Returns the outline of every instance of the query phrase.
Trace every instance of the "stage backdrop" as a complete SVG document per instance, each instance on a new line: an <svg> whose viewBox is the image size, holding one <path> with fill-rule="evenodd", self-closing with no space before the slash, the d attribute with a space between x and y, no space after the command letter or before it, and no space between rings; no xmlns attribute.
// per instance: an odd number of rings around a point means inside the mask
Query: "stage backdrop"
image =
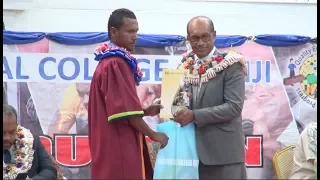
<svg viewBox="0 0 320 180"><path fill-rule="evenodd" d="M65 177L75 179L86 179L90 177L90 155L88 147L87 111L88 95L90 88L90 82L97 63L94 59L94 52L99 43L85 42L58 34L48 35L38 34L36 41L29 36L21 34L19 36L27 36L22 44L13 32L4 32L5 38L3 61L3 83L4 102L14 106L18 111L18 120L21 125L31 130L33 134L43 136L42 141L49 153L53 154L63 170ZM246 158L248 178L261 179L274 179L274 173L272 165L272 158L276 151L283 147L296 143L301 129L310 122L316 121L317 95L317 45L310 43L302 43L294 46L280 47L277 43L273 43L274 47L261 45L269 43L261 41L248 41L239 36L240 41L232 41L233 49L243 54L247 59L248 75L246 79L246 97L243 109L243 128L246 135L258 137L254 147L250 147L250 137L246 137ZM172 39L165 43L160 38L171 39L167 37L156 36L157 42L162 42L160 46L155 44L149 37L139 36L138 46L133 53L144 73L143 84L137 87L139 97L143 106L148 106L157 98L161 97L161 71L166 68L176 68L181 56L188 48L179 35L175 37L176 41ZM220 51L228 50L229 45L227 36L220 36L216 45ZM159 116L143 118L154 130L157 123L161 123ZM152 159L156 157L157 145L149 143ZM107 42L106 34L99 34Z"/></svg>

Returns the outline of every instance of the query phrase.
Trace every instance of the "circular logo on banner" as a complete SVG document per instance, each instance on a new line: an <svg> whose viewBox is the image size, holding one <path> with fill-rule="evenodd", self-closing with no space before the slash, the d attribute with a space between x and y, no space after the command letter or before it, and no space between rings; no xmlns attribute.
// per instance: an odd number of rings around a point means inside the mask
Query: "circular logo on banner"
<svg viewBox="0 0 320 180"><path fill-rule="evenodd" d="M288 66L291 78L296 79L293 81L298 82L294 86L302 101L309 105L313 108L316 108L317 101L317 46L315 45L303 49L300 53L295 59L291 59L289 66ZM296 69L297 71L294 70Z"/></svg>
<svg viewBox="0 0 320 180"><path fill-rule="evenodd" d="M299 74L303 75L304 79L303 82L300 83L301 87L301 89L304 93L306 95L310 98L311 98L315 100L317 99L317 55L312 55L304 61L302 65L300 67Z"/></svg>

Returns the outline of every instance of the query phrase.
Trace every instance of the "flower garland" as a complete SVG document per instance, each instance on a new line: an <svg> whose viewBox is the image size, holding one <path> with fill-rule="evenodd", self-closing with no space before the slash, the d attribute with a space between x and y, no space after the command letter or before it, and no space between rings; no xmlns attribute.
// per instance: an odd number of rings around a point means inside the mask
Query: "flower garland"
<svg viewBox="0 0 320 180"><path fill-rule="evenodd" d="M189 75L185 78L185 83L187 83L193 85L198 85L205 82L209 82L207 81L215 77L217 73L223 70L229 66L237 62L240 62L243 66L243 68L246 75L246 65L245 58L241 54L231 50L229 52L214 54L211 58L210 60L204 62L200 61L202 60L196 59L196 54L192 51L190 51L183 55L183 57L178 68L187 70L189 71Z"/></svg>
<svg viewBox="0 0 320 180"><path fill-rule="evenodd" d="M14 179L16 178L18 174L27 173L32 166L32 165L34 150L32 149L33 145L33 137L30 131L18 125L17 128L17 135L13 150L13 158L10 164L6 164L4 168L3 169L3 179Z"/></svg>
<svg viewBox="0 0 320 180"><path fill-rule="evenodd" d="M129 65L132 71L133 71L134 79L136 83L136 85L139 85L142 78L143 74L141 70L138 66L137 60L125 49L117 46L111 45L109 45L106 43L102 44L96 49L95 57L95 60L99 61L100 63L103 59L114 56L119 56L128 62Z"/></svg>
<svg viewBox="0 0 320 180"><path fill-rule="evenodd" d="M184 69L190 70L188 71L190 72L188 73L197 75L198 74L205 74L206 71L214 66L218 64L224 59L227 54L228 53L224 53L215 55L212 56L210 61L203 62L199 60L195 60L195 53L192 51L189 52L183 55L183 59L181 61L183 64Z"/></svg>

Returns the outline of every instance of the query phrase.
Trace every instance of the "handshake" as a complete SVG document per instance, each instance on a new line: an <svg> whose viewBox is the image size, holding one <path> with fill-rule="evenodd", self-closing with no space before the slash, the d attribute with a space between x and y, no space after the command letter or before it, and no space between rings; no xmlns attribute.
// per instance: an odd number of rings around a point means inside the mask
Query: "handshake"
<svg viewBox="0 0 320 180"><path fill-rule="evenodd" d="M193 111L187 108L177 110L174 114L174 121L180 124L181 127L183 127L193 122L195 122L195 117ZM160 99L157 99L154 103L144 110L146 116L154 116L160 113L160 109L164 108L163 107L160 103ZM161 144L161 148L164 148L167 144L169 139L165 134L161 133L154 132L150 138L152 140Z"/></svg>

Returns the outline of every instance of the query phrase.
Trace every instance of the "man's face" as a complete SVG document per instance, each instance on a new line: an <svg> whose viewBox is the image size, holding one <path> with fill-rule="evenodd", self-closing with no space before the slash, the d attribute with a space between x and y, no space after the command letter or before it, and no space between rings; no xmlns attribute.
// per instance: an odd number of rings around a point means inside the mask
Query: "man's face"
<svg viewBox="0 0 320 180"><path fill-rule="evenodd" d="M188 28L188 41L189 41L192 48L192 49L199 58L202 58L206 56L210 53L213 48L216 35L216 32L211 30L207 21L203 20L195 20L197 21L191 23Z"/></svg>
<svg viewBox="0 0 320 180"><path fill-rule="evenodd" d="M76 86L77 91L82 103L87 110L88 108L89 95L90 91L90 83L77 83Z"/></svg>
<svg viewBox="0 0 320 180"><path fill-rule="evenodd" d="M125 18L123 20L123 24L119 29L113 28L110 29L112 30L115 35L116 42L117 42L119 46L123 47L130 51L133 51L135 47L137 38L137 33L139 29L137 19Z"/></svg>
<svg viewBox="0 0 320 180"><path fill-rule="evenodd" d="M16 139L17 121L16 117L14 115L10 116L9 116L4 113L3 114L3 148L4 150L8 150L14 143Z"/></svg>

